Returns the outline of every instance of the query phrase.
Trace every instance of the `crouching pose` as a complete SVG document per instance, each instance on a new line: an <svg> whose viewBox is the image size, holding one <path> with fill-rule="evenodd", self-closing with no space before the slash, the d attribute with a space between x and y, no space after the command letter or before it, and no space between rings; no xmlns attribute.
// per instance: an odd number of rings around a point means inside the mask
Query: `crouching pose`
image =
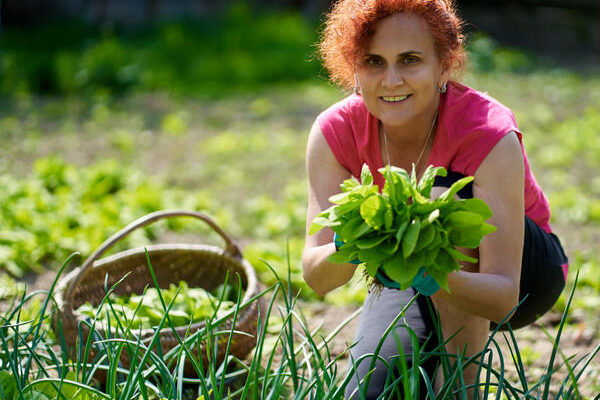
<svg viewBox="0 0 600 400"><path fill-rule="evenodd" d="M329 15L320 45L321 56L334 81L354 93L323 111L317 118L310 132L306 154L309 185L307 228L316 215L330 206L328 198L340 191L340 182L353 176L359 178L363 162L369 166L378 187L383 188L383 177L376 171L387 164L411 170L414 165L418 177L429 165L446 167L449 176L437 180L432 196L439 194L462 176L474 176L473 182L458 194L463 197L479 197L490 206L494 216L488 221L498 229L483 239L479 247L468 252L480 261L476 264L467 264L447 277L450 292L431 290L431 282L420 280L404 291L389 287L367 297L356 334L356 346L351 349L354 360L374 351L386 328L417 291L425 292L408 308L404 320L423 344L435 328L428 308L432 305L440 320L443 339L452 337L446 345L447 352L471 355L481 352L488 337L491 323L499 323L527 296L509 321L513 329L529 324L553 306L564 287L567 271L567 260L560 243L549 226L550 212L548 202L530 169L523 144L523 136L510 109L491 97L459 83L466 56L461 25L450 0L340 0ZM313 235L307 235L303 256L304 278L315 291L322 295L347 282L355 274L356 264L331 264L327 259L336 250L332 230L324 229ZM396 338L400 338L404 354L411 355L410 334L400 325L384 343L380 356L390 360L399 353ZM380 361L370 379L366 398L376 398L382 391L389 372ZM356 378L345 393L349 398L369 369L369 361L359 364ZM475 382L476 367L469 367L463 373L466 386ZM424 367L432 378L437 366L433 357ZM444 380L439 372L436 376L438 387ZM428 346L437 346L430 338Z"/></svg>

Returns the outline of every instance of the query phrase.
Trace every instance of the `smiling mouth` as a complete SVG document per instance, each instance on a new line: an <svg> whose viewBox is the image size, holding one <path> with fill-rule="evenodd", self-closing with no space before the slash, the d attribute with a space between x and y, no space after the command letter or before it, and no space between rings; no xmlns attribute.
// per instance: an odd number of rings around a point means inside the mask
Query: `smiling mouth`
<svg viewBox="0 0 600 400"><path fill-rule="evenodd" d="M409 97L411 95L404 95L402 96L382 96L380 97L383 101L392 103L399 102L403 101Z"/></svg>

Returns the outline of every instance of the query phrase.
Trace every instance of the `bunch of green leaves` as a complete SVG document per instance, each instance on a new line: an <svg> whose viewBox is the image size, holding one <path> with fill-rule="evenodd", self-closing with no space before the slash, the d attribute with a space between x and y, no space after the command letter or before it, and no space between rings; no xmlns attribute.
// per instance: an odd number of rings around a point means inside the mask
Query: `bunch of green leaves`
<svg viewBox="0 0 600 400"><path fill-rule="evenodd" d="M466 255L456 248L477 248L485 235L494 231L495 227L485 222L493 213L483 200L475 198L467 199L455 199L455 195L474 178L464 177L456 182L436 199L430 198L436 175L445 176L447 172L443 167L429 166L418 182L414 168L410 175L399 167L387 166L378 171L386 178L382 192L373 182L373 175L366 164L362 167L360 183L356 178L345 180L341 185L342 192L333 196L329 199L334 205L318 214L312 223L309 233L314 233L325 227L331 228L345 244L328 258L330 262L345 263L358 259L364 264L367 274L374 278L380 267L392 279L400 284L402 289L408 288L421 267L425 268L440 286L448 291L447 274L460 268L459 260L474 263L478 260Z"/></svg>
<svg viewBox="0 0 600 400"><path fill-rule="evenodd" d="M202 288L189 288L185 281L180 281L178 285L171 283L168 289L161 289L162 298L168 303L174 302L169 311L169 317L175 326L184 326L189 324L203 321L217 313L217 316L227 312L234 307L234 301L231 300L234 290L230 284L220 286L212 293ZM157 288L148 288L143 294L113 295L111 301L113 306L111 311L106 313L110 319L110 326L116 326L118 322L124 322L132 329L149 329L158 325L164 319L164 312ZM77 309L78 313L93 319L104 314L89 302L85 302ZM222 294L223 298L219 306L219 298Z"/></svg>

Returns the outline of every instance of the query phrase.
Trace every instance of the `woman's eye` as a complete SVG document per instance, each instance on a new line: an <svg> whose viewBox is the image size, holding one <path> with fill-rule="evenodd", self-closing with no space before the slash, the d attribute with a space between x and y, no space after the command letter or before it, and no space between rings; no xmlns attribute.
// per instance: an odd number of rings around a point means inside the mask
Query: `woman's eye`
<svg viewBox="0 0 600 400"><path fill-rule="evenodd" d="M415 56L408 56L403 59L403 63L406 65L415 64L415 63L419 62L419 58Z"/></svg>
<svg viewBox="0 0 600 400"><path fill-rule="evenodd" d="M378 67L382 65L383 65L383 63L381 59L373 57L369 57L371 58L367 58L365 61L366 66L371 67Z"/></svg>

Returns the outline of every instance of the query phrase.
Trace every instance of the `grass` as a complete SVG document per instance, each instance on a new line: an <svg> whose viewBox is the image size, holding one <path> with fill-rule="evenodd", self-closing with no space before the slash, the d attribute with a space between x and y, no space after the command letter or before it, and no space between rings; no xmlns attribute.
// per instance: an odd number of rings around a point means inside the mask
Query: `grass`
<svg viewBox="0 0 600 400"><path fill-rule="evenodd" d="M75 348L65 342L60 326L52 332L50 324L55 284L47 293L21 294L11 308L3 313L0 328L0 399L44 399L57 398L80 399L222 399L227 398L340 399L358 364L367 361L374 368L379 350L355 360L345 369L339 365L344 354L332 354L328 345L349 320L343 322L325 337L310 328L289 285L280 280L274 269L270 268L277 282L258 295L242 303L241 291L235 308L218 319L215 314L207 320L205 328L176 336L180 344L163 354L159 345L159 331L176 331L169 317L170 304L160 299L165 313L150 340L142 340L135 330L127 329L126 320L116 326L101 326L111 320L102 318L102 312L113 312L110 294L122 281L107 289L96 317L83 323L89 328L89 336L81 332ZM502 335L509 343L512 358L506 359L498 350L498 330L494 331L482 352L469 358L447 353L442 344L429 352L416 345L409 364L402 356L394 367L400 371L397 378L388 380L384 398L396 398L401 387L405 398L418 398L418 381L425 378L428 398L445 399L465 396L468 387L459 384L462 371L467 365L474 364L479 367L479 378L476 384L485 399L494 394L496 398L523 399L580 398L581 381L591 360L600 350L600 344L589 354L576 359L561 354L559 344L574 291L572 289L565 310L557 329L546 332L554 350L543 376L530 377L520 357L518 342L510 329ZM256 348L246 357L240 360L228 353L238 316L250 302L257 301L258 296L266 299L257 322ZM447 380L437 395L433 392L432 381L418 366L430 357L436 357L446 376L459 378ZM43 305L32 319L26 321L19 318L30 297L38 295L44 297ZM513 362L518 374L518 382L509 382L502 368L493 366L495 356L503 366ZM274 315L281 323L281 330L274 335L275 341L268 342L268 327ZM401 321L404 310L400 310L382 338L382 342ZM554 378L561 369L569 370L565 379L557 383ZM369 381L368 375L357 389L361 399ZM235 325L229 330L218 329L228 319L233 319ZM184 362L192 363L194 374L184 375ZM219 346L227 346L224 357L216 358L216 352ZM154 286L159 287L147 254L147 259ZM120 355L128 354L129 366L124 368ZM197 355L198 348L206 352L205 360ZM62 266L61 271L73 260L71 256ZM390 360L382 360L392 368Z"/></svg>

